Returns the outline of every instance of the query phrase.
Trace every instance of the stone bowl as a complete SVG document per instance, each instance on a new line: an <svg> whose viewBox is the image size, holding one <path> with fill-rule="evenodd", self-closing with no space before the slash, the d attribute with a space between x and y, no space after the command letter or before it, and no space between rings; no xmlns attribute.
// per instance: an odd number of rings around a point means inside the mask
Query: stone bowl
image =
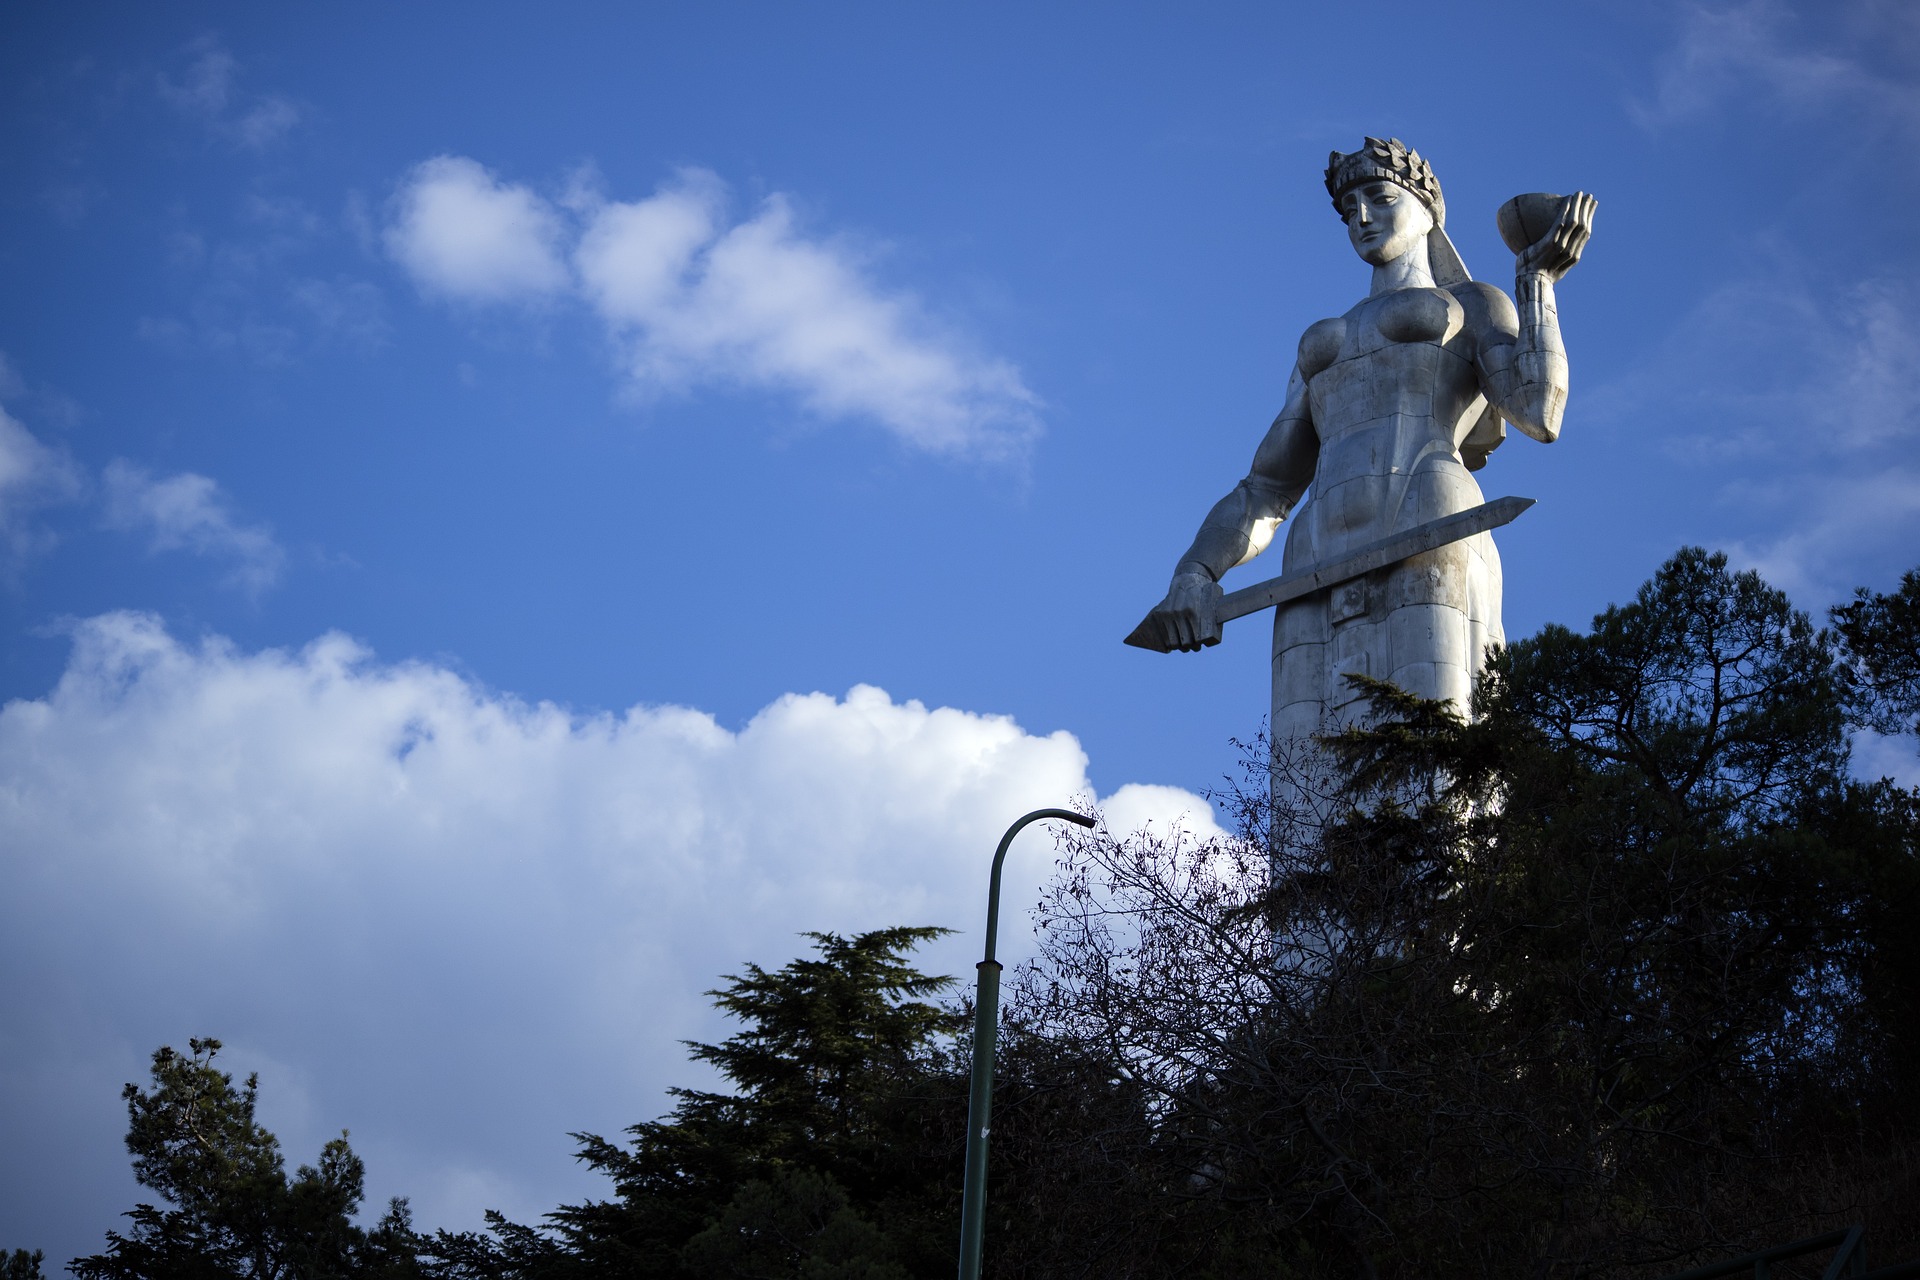
<svg viewBox="0 0 1920 1280"><path fill-rule="evenodd" d="M1500 236L1509 249L1517 255L1542 239L1552 227L1570 197L1547 193L1529 193L1515 196L1499 207L1496 218Z"/></svg>

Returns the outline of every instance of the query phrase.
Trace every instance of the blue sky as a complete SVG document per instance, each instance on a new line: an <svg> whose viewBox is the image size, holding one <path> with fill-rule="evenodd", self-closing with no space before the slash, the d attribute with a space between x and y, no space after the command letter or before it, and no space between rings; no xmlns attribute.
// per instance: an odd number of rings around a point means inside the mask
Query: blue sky
<svg viewBox="0 0 1920 1280"><path fill-rule="evenodd" d="M1561 443L1510 439L1481 481L1540 503L1501 536L1509 633L1586 620L1689 541L1725 549L1815 609L1920 562L1920 297L1916 297L1920 20L1898 3L1100 6L10 5L0 24L0 922L0 1244L72 1257L132 1204L116 1092L159 1043L221 1035L299 1160L344 1126L371 1165L375 1195L411 1194L423 1225L472 1226L488 1205L526 1216L594 1189L570 1166L567 1129L612 1130L660 1112L664 1085L692 1079L676 1040L722 1034L699 995L724 969L793 955L798 929L975 923L985 852L1022 809L1093 794L1121 821L1209 821L1197 793L1230 771L1265 709L1266 640L1256 621L1198 658L1121 647L1211 501L1235 482L1280 400L1298 334L1366 289L1318 179L1328 151L1392 133L1432 160L1469 269L1511 286L1492 211L1515 192L1591 190L1600 201L1593 246L1559 293L1574 382ZM1047 858L1038 838L1009 895L1030 894ZM961 972L975 943L961 936L935 962Z"/></svg>

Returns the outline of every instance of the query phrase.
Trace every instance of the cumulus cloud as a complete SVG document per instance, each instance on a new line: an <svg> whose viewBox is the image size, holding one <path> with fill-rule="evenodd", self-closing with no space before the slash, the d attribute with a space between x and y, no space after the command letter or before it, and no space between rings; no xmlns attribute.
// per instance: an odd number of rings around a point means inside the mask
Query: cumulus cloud
<svg viewBox="0 0 1920 1280"><path fill-rule="evenodd" d="M74 500L83 489L81 473L65 452L46 444L0 407L0 572L13 573L29 557L51 543L53 534L35 522L34 515L43 508ZM18 384L10 367L0 360L0 378Z"/></svg>
<svg viewBox="0 0 1920 1280"><path fill-rule="evenodd" d="M212 36L203 36L188 45L186 52L190 60L178 76L158 75L156 85L161 98L181 113L197 119L238 144L251 149L262 149L281 138L299 122L302 113L292 101L282 95L245 93L236 87L238 61L222 42Z"/></svg>
<svg viewBox="0 0 1920 1280"><path fill-rule="evenodd" d="M471 1226L488 1205L531 1217L567 1198L604 1191L571 1169L567 1130L612 1132L664 1109L663 1086L701 1080L677 1041L727 1034L700 993L747 961L775 966L804 949L798 931L932 922L969 931L932 952L930 967L964 975L977 951L987 857L1013 815L1088 794L1085 754L1069 734L1032 735L1007 718L896 701L876 688L781 697L736 731L680 706L582 715L493 693L438 665L380 663L353 641L331 634L298 651L245 652L219 639L187 644L146 615L112 614L78 625L68 669L50 694L0 709L0 1013L12 1032L0 1045L0 1116L17 1141L94 1151L93 1173L30 1157L13 1164L56 1172L0 1195L0 1228L19 1233L37 1215L97 1232L126 1203L114 1094L158 1043L218 1033L240 1069L262 1069L268 1116L300 1159L343 1126L371 1164L375 1196L409 1193L425 1225ZM1016 959L1027 945L1020 919L1051 859L1048 838L1026 834L1009 860L1004 951ZM1117 815L1211 829L1200 798L1165 788L1124 788L1108 802Z"/></svg>
<svg viewBox="0 0 1920 1280"><path fill-rule="evenodd" d="M911 445L937 452L998 458L1017 454L1038 430L1038 401L1012 364L982 354L933 320L912 295L877 285L864 258L848 241L813 238L800 229L790 201L776 192L742 221L731 218L726 185L710 171L689 169L641 201L609 202L575 183L560 208L522 186L507 184L470 159L442 156L418 166L402 183L386 238L389 251L424 290L473 302L547 297L573 286L607 326L635 388L643 392L714 384L751 386L785 392L822 418L868 418ZM562 263L563 243L571 243L571 274Z"/></svg>
<svg viewBox="0 0 1920 1280"><path fill-rule="evenodd" d="M525 186L503 183L475 160L441 155L418 164L402 182L395 200L394 216L385 233L386 248L424 290L462 301L492 302L548 295L568 285L568 275L559 255L560 221L552 206Z"/></svg>
<svg viewBox="0 0 1920 1280"><path fill-rule="evenodd" d="M276 583L284 563L284 552L265 526L242 524L233 516L216 480L189 471L159 479L127 460L114 460L104 472L105 518L109 527L147 534L151 552L184 550L233 561L230 582L254 593Z"/></svg>

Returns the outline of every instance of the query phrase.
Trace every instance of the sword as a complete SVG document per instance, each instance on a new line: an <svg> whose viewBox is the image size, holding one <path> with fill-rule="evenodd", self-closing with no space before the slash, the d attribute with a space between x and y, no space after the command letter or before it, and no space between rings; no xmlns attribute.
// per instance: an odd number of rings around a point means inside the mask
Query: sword
<svg viewBox="0 0 1920 1280"><path fill-rule="evenodd" d="M1301 569L1225 594L1216 605L1216 618L1221 624L1329 588L1423 552L1505 525L1535 504L1534 499L1512 496L1486 502L1469 510L1424 523L1412 529L1370 542L1331 562ZM1125 644L1158 652L1170 652L1155 609L1125 638Z"/></svg>

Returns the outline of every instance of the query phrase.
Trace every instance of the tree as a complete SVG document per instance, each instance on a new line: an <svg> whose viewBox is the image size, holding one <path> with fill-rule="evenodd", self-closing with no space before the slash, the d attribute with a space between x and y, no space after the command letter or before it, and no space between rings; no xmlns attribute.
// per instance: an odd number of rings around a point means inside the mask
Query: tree
<svg viewBox="0 0 1920 1280"><path fill-rule="evenodd" d="M793 1277L814 1280L889 1280L949 1269L964 1138L965 1081L944 1045L960 1027L960 1014L931 1001L951 980L922 974L905 961L908 951L945 930L901 927L860 934L809 933L817 953L770 973L753 964L709 995L745 1028L718 1045L691 1043L692 1057L716 1066L735 1092L674 1089L677 1104L668 1118L632 1126L626 1146L592 1134L575 1134L581 1161L613 1181L614 1199L559 1207L540 1230L490 1217L491 1237L443 1235L434 1246L443 1267L460 1275L700 1277Z"/></svg>
<svg viewBox="0 0 1920 1280"><path fill-rule="evenodd" d="M1768 1242L1844 1213L1869 1219L1882 1245L1920 1249L1904 1210L1918 1191L1910 1151L1920 1137L1920 973L1908 925L1920 903L1920 839L1914 794L1847 776L1846 673L1833 642L1756 576L1689 548L1584 635L1554 626L1496 656L1470 720L1375 681L1372 724L1317 747L1286 742L1254 763L1256 782L1227 796L1240 817L1238 838L1201 844L1174 833L1077 836L1042 909L1042 958L1015 981L1010 1016L1141 1106L1110 1109L1083 1145L1088 1161L1129 1172L1102 1187L1116 1240L1132 1222L1132 1249L1084 1266L1062 1250L1001 1274L1264 1276L1615 1273ZM1076 1187L1031 1187L1062 1214L1100 1215Z"/></svg>
<svg viewBox="0 0 1920 1280"><path fill-rule="evenodd" d="M1843 668L1831 641L1754 573L1730 574L1724 557L1688 548L1667 562L1630 605L1604 611L1585 637L1552 626L1495 662L1474 723L1439 735L1441 770L1453 780L1452 814L1476 813L1467 878L1499 877L1483 943L1504 1026L1549 1055L1557 1116L1585 1164L1563 1178L1567 1221L1587 1221L1587 1243L1568 1231L1550 1247L1560 1257L1655 1259L1706 1242L1746 1245L1845 1205L1845 1195L1808 1174L1815 1167L1886 1160L1889 1127L1913 1135L1914 1036L1906 1028L1920 1012L1920 985L1903 924L1920 902L1914 796L1891 786L1860 786L1848 775ZM1354 735L1346 758L1382 783L1422 765L1417 755L1378 735ZM1878 1213L1912 1192L1895 1178Z"/></svg>
<svg viewBox="0 0 1920 1280"><path fill-rule="evenodd" d="M14 1250L10 1253L0 1253L0 1280L45 1280L41 1265L44 1259L43 1251Z"/></svg>
<svg viewBox="0 0 1920 1280"><path fill-rule="evenodd" d="M371 1232L351 1221L364 1196L364 1165L348 1145L346 1132L325 1144L316 1166L301 1165L289 1179L277 1138L256 1121L257 1075L236 1090L231 1076L213 1065L221 1044L216 1039L192 1039L188 1056L164 1046L153 1055L150 1090L128 1083L123 1094L129 1111L128 1146L137 1180L174 1206L166 1209L143 1203L128 1213L134 1225L126 1236L109 1230L106 1252L73 1260L68 1267L83 1280L152 1280L189 1276L211 1280L311 1280L316 1277L402 1277L414 1274L415 1241L404 1201L396 1199Z"/></svg>
<svg viewBox="0 0 1920 1280"><path fill-rule="evenodd" d="M688 1240L681 1252L683 1263L696 1274L771 1280L799 1276L806 1280L908 1280L884 1231L854 1207L847 1192L828 1176L808 1169L776 1170L743 1184L712 1222Z"/></svg>
<svg viewBox="0 0 1920 1280"><path fill-rule="evenodd" d="M1862 721L1884 733L1920 732L1920 569L1905 572L1897 592L1879 595L1861 587L1851 602L1833 609L1830 616L1847 649L1850 683Z"/></svg>

